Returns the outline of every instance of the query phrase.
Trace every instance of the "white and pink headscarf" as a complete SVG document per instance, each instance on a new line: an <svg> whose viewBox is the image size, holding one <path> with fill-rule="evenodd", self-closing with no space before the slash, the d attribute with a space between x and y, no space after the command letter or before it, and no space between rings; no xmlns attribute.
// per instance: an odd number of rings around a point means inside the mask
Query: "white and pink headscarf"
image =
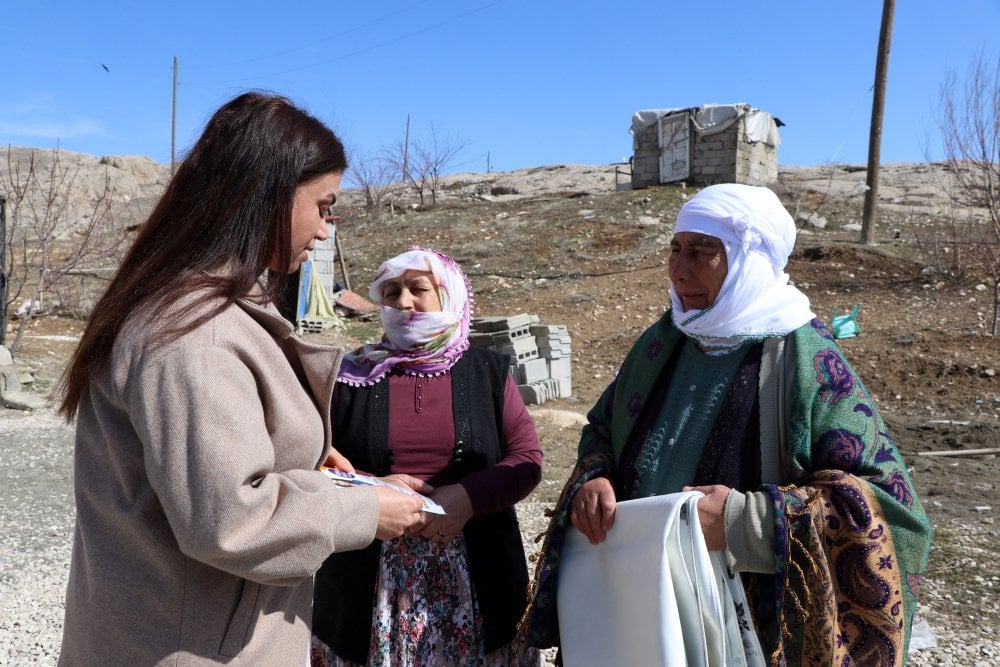
<svg viewBox="0 0 1000 667"><path fill-rule="evenodd" d="M784 271L796 239L796 228L793 220L776 195L768 188L738 184L719 184L706 187L685 203L678 214L674 232L695 232L721 239L727 255L728 271L714 304L704 309L684 310L675 288L671 284L672 318L676 326L708 350L724 351L735 348L745 340L785 335L814 319L807 296L789 283L789 277Z"/></svg>
<svg viewBox="0 0 1000 667"><path fill-rule="evenodd" d="M381 318L385 334L379 343L365 346L345 355L336 381L356 386L367 386L377 383L395 366L407 374L426 376L441 375L449 370L469 347L468 339L472 314L472 297L471 286L465 274L454 260L439 251L416 247L384 262L379 268L369 290L370 299L381 306ZM385 281L399 277L408 270L428 271L433 275L442 309L438 312L420 312L402 310L383 305L382 286Z"/></svg>

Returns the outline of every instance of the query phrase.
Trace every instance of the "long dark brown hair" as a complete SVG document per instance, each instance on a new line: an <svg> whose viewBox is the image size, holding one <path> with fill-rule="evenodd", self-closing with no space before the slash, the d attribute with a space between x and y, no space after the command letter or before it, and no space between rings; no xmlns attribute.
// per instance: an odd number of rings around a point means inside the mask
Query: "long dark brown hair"
<svg viewBox="0 0 1000 667"><path fill-rule="evenodd" d="M62 400L60 411L68 420L74 417L90 377L106 364L116 338L128 317L147 304L156 303L164 318L157 323L154 343L167 342L189 332L252 290L272 258L290 257L290 225L293 197L297 187L323 175L343 172L348 166L342 142L322 123L281 96L252 92L239 95L216 111L187 157L183 160L96 306L59 385ZM195 319L168 307L194 290L204 290L218 303ZM288 276L281 270L270 273L262 297L273 300L283 292Z"/></svg>

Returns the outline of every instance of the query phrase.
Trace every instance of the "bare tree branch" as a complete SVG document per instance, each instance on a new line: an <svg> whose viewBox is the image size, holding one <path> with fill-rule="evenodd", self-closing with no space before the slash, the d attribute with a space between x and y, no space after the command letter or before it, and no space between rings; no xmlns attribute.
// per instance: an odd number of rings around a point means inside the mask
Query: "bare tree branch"
<svg viewBox="0 0 1000 667"><path fill-rule="evenodd" d="M120 229L113 214L115 193L109 167L106 163L102 181L94 187L77 181L81 169L65 166L58 148L48 155L33 150L23 162L14 158L12 147L8 146L5 168L0 168L0 190L8 193L8 215L7 236L3 241L10 250L5 267L0 267L6 277L9 290L2 307L8 310L16 301L28 294L27 307L21 315L16 337L9 350L16 354L26 323L49 308L45 300L50 293L60 297L66 276L115 265L125 241L124 230ZM75 194L82 186L87 190L81 199Z"/></svg>
<svg viewBox="0 0 1000 667"><path fill-rule="evenodd" d="M436 204L441 178L468 144L450 134L441 136L432 123L427 139L411 141L409 147L402 141L398 141L385 151L386 160L393 165L402 180L412 187L419 197L421 207L426 205L426 195L430 193L431 205Z"/></svg>
<svg viewBox="0 0 1000 667"><path fill-rule="evenodd" d="M383 206L392 191L398 169L392 160L388 159L385 151L374 153L363 151L354 151L351 156L350 163L351 167L347 174L350 184L360 191L364 200L363 205L367 214L376 219L380 217Z"/></svg>
<svg viewBox="0 0 1000 667"><path fill-rule="evenodd" d="M948 191L955 205L965 208L985 211L987 226L980 242L971 245L969 249L981 270L992 278L994 293L993 335L997 335L1000 327L1000 56L992 63L981 53L970 67L963 83L954 72L949 72L942 84L938 123L951 185Z"/></svg>

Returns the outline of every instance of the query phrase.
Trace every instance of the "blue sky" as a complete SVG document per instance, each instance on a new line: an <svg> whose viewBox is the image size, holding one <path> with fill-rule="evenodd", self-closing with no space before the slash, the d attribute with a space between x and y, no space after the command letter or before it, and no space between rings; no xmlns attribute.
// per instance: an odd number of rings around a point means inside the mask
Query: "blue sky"
<svg viewBox="0 0 1000 667"><path fill-rule="evenodd" d="M216 107L246 89L265 89L286 95L330 125L355 150L373 150L402 140L409 113L412 139L427 141L432 126L438 137L466 144L452 171L502 170L556 163L600 164L619 161L631 153L630 120L635 110L745 101L784 120L778 161L785 166L866 162L881 2L874 0L657 1L631 4L601 0L388 0L381 2L241 2L129 0L36 1L4 4L0 60L5 65L0 87L0 144L62 149L101 155L141 154L166 163L170 158L174 56L178 59L176 150L180 158ZM882 162L923 161L928 140L934 152L935 112L941 82L949 69L962 74L981 52L992 60L1000 56L1000 0L899 0L896 5L882 148Z"/></svg>

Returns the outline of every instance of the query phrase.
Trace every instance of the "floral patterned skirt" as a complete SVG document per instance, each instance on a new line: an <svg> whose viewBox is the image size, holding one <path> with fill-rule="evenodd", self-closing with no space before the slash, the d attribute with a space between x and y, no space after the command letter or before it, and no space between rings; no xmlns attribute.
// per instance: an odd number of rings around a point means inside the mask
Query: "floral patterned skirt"
<svg viewBox="0 0 1000 667"><path fill-rule="evenodd" d="M535 649L523 649L516 653L510 644L488 654L484 653L481 620L468 571L464 537L460 534L445 545L421 538L405 536L383 543L376 589L368 667L437 667L446 665L460 667L535 667L540 664L540 653ZM334 655L331 649L313 636L311 663L313 667L360 667Z"/></svg>

